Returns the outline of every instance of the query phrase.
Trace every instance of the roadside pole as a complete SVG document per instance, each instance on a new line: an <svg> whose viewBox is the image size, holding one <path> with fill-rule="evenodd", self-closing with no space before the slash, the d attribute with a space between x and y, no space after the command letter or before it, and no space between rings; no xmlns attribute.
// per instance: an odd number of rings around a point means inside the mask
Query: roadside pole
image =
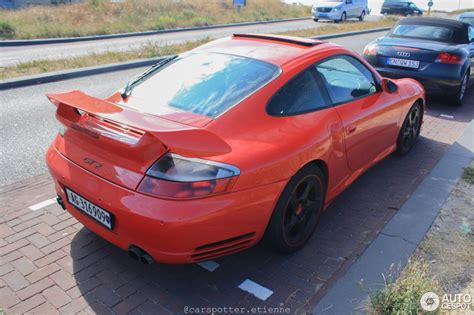
<svg viewBox="0 0 474 315"><path fill-rule="evenodd" d="M428 5L428 11L427 15L430 16L431 10L431 8L433 5L434 4L432 0L429 0Z"/></svg>

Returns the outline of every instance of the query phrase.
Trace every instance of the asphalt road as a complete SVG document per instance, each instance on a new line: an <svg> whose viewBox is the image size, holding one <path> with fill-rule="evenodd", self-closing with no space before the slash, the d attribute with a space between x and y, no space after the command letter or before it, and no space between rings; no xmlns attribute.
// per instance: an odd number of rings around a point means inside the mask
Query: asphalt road
<svg viewBox="0 0 474 315"><path fill-rule="evenodd" d="M57 124L54 117L55 108L45 97L46 93L61 92L76 89L82 90L92 95L103 97L109 95L122 86L126 81L137 73L143 70L142 68L110 73L75 79L15 89L0 91L0 186L6 185L41 174L47 171L44 161L44 153L57 132ZM382 32L334 39L333 42L343 45L360 53L367 42L385 34ZM474 103L474 93L470 93L470 99L466 103ZM449 108L445 113L449 115Z"/></svg>
<svg viewBox="0 0 474 315"><path fill-rule="evenodd" d="M220 28L206 30L186 31L175 33L169 33L156 35L113 39L59 44L10 47L4 47L0 48L0 66L9 66L28 61L44 59L56 59L79 56L95 53L101 53L109 51L128 51L137 49L150 44L160 46L183 43L189 41L193 41L205 38L218 38L228 36L234 33L243 32L266 33L273 33L317 27L328 24L327 22L317 23L310 19L306 20L294 21L268 24ZM366 20L376 20L380 18L379 16L369 16Z"/></svg>

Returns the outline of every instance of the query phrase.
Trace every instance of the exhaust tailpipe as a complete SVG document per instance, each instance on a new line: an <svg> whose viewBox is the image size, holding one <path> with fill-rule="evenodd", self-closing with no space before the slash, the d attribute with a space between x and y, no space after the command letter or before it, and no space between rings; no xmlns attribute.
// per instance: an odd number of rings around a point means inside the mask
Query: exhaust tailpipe
<svg viewBox="0 0 474 315"><path fill-rule="evenodd" d="M67 210L66 209L63 199L59 196L57 196L56 199L56 201L60 206L63 210Z"/></svg>
<svg viewBox="0 0 474 315"><path fill-rule="evenodd" d="M142 249L137 246L133 245L129 245L128 253L131 258L144 264L151 265L154 261L154 260L151 255L150 255Z"/></svg>

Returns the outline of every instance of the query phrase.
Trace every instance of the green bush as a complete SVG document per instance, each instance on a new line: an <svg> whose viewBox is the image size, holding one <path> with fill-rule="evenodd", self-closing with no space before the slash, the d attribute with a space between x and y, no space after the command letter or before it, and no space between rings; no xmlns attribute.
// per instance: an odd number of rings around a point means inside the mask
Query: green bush
<svg viewBox="0 0 474 315"><path fill-rule="evenodd" d="M462 178L468 183L472 185L474 185L474 167L469 167L471 166L464 168L464 172Z"/></svg>
<svg viewBox="0 0 474 315"><path fill-rule="evenodd" d="M184 9L181 13L181 15L180 13L181 18L187 19L191 19L195 17L196 16L196 12L194 10L190 9Z"/></svg>
<svg viewBox="0 0 474 315"><path fill-rule="evenodd" d="M104 0L92 0L91 3L93 7L98 7L104 3Z"/></svg>
<svg viewBox="0 0 474 315"><path fill-rule="evenodd" d="M159 16L156 22L156 28L159 30L172 28L176 27L177 23L176 19L175 17L167 16Z"/></svg>
<svg viewBox="0 0 474 315"><path fill-rule="evenodd" d="M0 38L13 38L15 34L15 28L9 23L5 21L0 21Z"/></svg>

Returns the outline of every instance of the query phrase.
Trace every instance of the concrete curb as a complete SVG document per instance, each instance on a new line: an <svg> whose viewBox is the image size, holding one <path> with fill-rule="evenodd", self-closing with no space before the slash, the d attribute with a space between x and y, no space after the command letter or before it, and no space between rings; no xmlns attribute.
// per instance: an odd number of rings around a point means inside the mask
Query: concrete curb
<svg viewBox="0 0 474 315"><path fill-rule="evenodd" d="M97 74L147 66L151 66L166 55L158 58L144 59L130 61L122 63L118 63L75 69L40 74L15 78L4 80L0 80L0 90L3 90L32 85L51 82ZM366 30L350 32L331 34L311 37L311 38L325 40L325 39L338 38L348 36L352 36L377 32L386 31L391 28L376 28Z"/></svg>
<svg viewBox="0 0 474 315"><path fill-rule="evenodd" d="M97 35L76 37L41 39L23 40L6 40L0 41L0 47L22 46L66 43L101 40L110 39L143 36L148 36L161 34L183 32L187 31L204 30L220 28L266 24L306 20L312 19L310 17L305 17L301 18L294 18L263 21L259 21L236 23L212 25L170 29L150 31L125 33L119 34Z"/></svg>
<svg viewBox="0 0 474 315"><path fill-rule="evenodd" d="M411 256L430 228L442 207L461 176L464 168L468 165L474 157L474 121L471 122L464 133L448 150L443 157L406 202L386 225L376 238L347 271L333 286L312 310L312 314L365 314L364 305L368 298L368 294L384 286L383 274L388 275L392 265L404 267ZM363 280L364 288L360 286L361 280Z"/></svg>

